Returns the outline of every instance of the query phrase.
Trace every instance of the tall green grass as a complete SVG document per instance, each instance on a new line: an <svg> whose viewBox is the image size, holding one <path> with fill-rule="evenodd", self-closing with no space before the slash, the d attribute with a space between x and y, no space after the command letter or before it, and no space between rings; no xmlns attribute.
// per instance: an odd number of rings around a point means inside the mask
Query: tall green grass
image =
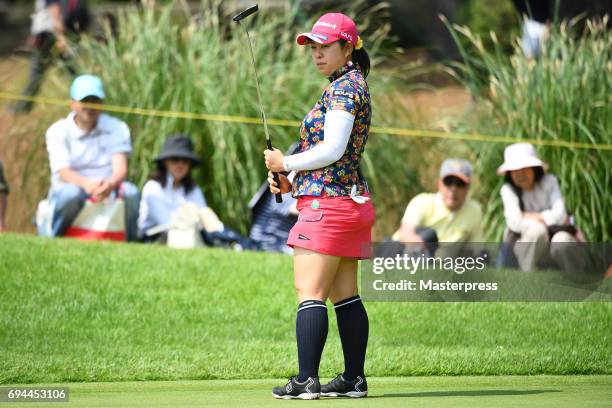
<svg viewBox="0 0 612 408"><path fill-rule="evenodd" d="M81 45L80 60L84 71L93 72L101 76L108 90L108 102L112 104L152 109L256 117L260 116L253 73L244 33L223 10L219 1L202 1L196 18L180 3L159 7L127 10L119 14L119 34L104 43L86 39ZM246 203L264 180L266 171L263 163L264 133L263 126L119 114L129 123L133 133L134 153L131 160L130 177L142 186L152 167L152 160L158 153L166 136L174 132L188 133L195 139L197 151L204 157L203 165L196 174L210 204L228 224L245 231L249 218ZM280 10L261 9L257 16L247 21L253 41L267 117L301 121L320 95L327 82L314 67L307 49L295 45L294 35L309 28L318 16L313 15L311 21L301 23L297 7ZM406 165L406 157L411 147L409 140L398 140L384 134L371 137L364 162L364 171L373 189L380 192L376 197L379 215L396 214L399 200L405 205L407 198L418 191L415 168ZM392 124L396 118L387 107L394 106L393 100L382 96L385 90L395 90L402 86L401 80L388 71L384 73L376 72L376 66L385 56L383 44L388 37L389 25L379 23L386 12L383 5L360 14L359 26L366 29L364 42L374 65L369 83L374 100L374 122L379 125ZM299 138L299 128L276 127L272 126L270 130L274 144L283 151ZM357 2L351 7L362 7L364 2Z"/></svg>
<svg viewBox="0 0 612 408"><path fill-rule="evenodd" d="M475 120L464 125L464 130L546 141L561 141L600 144L612 144L612 36L607 28L608 16L602 21L587 21L581 33L572 22L553 25L549 40L545 42L543 54L539 61L524 58L517 43L511 56L504 55L493 32L490 37L495 47L491 50L483 46L483 40L464 27L454 26L451 30L459 46L465 38L471 43L470 52L462 48L464 62L454 66L456 75L469 87L477 99L481 109ZM612 237L612 152L603 150L588 150L541 146L537 148L540 156L550 164L551 172L558 176L567 209L574 214L579 226L591 241L610 241ZM504 181L494 173L503 160L503 145L478 143L472 146L477 156L477 169L481 185L480 196L487 202L485 222L490 237L500 238L503 228L503 212L498 190Z"/></svg>

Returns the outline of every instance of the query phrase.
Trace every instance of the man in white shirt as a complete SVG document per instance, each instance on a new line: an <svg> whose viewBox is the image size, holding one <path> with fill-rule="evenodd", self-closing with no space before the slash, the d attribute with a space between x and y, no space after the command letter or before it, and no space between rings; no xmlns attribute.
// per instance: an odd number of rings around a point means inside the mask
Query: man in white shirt
<svg viewBox="0 0 612 408"><path fill-rule="evenodd" d="M101 79L91 75L81 75L74 80L70 90L72 112L66 117L54 123L47 131L46 137L51 173L51 182L50 199L53 211L50 230L39 229L39 234L47 236L62 236L76 217L88 197L98 200L105 199L115 190L119 189L123 196L126 206L126 236L128 241L136 240L139 199L139 192L136 186L126 181L128 166L128 156L131 151L130 132L128 126L122 121L90 107L84 107L84 103L101 105L105 95Z"/></svg>

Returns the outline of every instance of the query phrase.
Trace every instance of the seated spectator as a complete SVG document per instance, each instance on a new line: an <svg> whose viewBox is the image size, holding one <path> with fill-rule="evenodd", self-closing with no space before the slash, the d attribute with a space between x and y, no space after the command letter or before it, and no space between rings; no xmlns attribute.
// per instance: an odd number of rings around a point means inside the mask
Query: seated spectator
<svg viewBox="0 0 612 408"><path fill-rule="evenodd" d="M166 227L166 232L170 225L172 217L184 204L190 203L201 209L206 207L206 201L201 189L195 183L192 178L192 169L201 162L194 152L191 139L182 135L176 135L168 137L164 144L161 154L154 159L156 168L151 174L143 188L140 206L138 225L140 237L147 242L156 241L165 236L163 231L149 236L146 232L155 227Z"/></svg>
<svg viewBox="0 0 612 408"><path fill-rule="evenodd" d="M241 249L250 249L252 246L248 240L222 224L212 210L208 208L203 192L194 182L192 176L192 171L200 162L194 151L193 144L189 137L182 135L175 135L169 137L165 142L160 155L154 159L156 167L143 187L138 224L140 237L146 242L156 242L165 243L170 229L179 216L198 225L202 224L201 231L203 241L209 246L237 246Z"/></svg>
<svg viewBox="0 0 612 408"><path fill-rule="evenodd" d="M581 270L584 258L580 254L576 245L548 245L549 241L555 243L577 243L577 229L569 223L569 219L557 179L554 175L546 172L547 164L538 158L533 145L526 143L516 143L505 148L504 155L504 162L497 170L498 175L505 176L505 182L500 191L503 204L506 227L504 242L513 244L513 252L522 271L533 271L537 266L558 265L568 272Z"/></svg>
<svg viewBox="0 0 612 408"><path fill-rule="evenodd" d="M453 243L482 242L483 238L481 226L482 212L480 204L468 197L472 173L471 165L467 161L460 159L452 158L444 161L440 169L440 175L437 185L438 193L421 193L414 197L407 206L400 228L393 236L394 240L409 243L425 243L431 256L436 251L438 242Z"/></svg>
<svg viewBox="0 0 612 408"><path fill-rule="evenodd" d="M5 179L4 175L3 166L2 162L0 160L0 233L5 232L7 228L6 223L7 196L10 190L8 184Z"/></svg>
<svg viewBox="0 0 612 408"><path fill-rule="evenodd" d="M126 239L131 242L137 238L137 227L139 192L136 186L126 181L128 166L128 156L131 151L130 132L128 126L123 121L101 112L105 95L102 83L98 77L90 75L81 75L74 80L70 89L71 103L71 111L67 117L57 121L47 130L46 140L51 172L51 188L49 194L49 207L52 211L49 225L39 225L39 235L48 236L63 236L78 214L87 199L104 200L115 190L120 190L126 203ZM94 104L95 108L85 107L83 103Z"/></svg>

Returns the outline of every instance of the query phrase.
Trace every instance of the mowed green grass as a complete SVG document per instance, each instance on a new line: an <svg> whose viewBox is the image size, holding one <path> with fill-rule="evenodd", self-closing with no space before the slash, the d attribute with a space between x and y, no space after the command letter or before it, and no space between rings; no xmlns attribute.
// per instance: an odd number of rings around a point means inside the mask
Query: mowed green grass
<svg viewBox="0 0 612 408"><path fill-rule="evenodd" d="M129 382L113 383L86 383L52 384L70 388L69 403L54 403L53 407L164 407L168 406L185 407L280 407L312 405L318 407L377 407L387 408L404 407L471 408L549 407L554 408L608 408L612 399L612 376L533 376L491 377L481 376L477 377L423 377L401 378L369 378L370 396L364 399L322 399L312 402L275 400L271 395L271 388L284 380L236 380ZM39 407L40 403L2 403L2 407Z"/></svg>
<svg viewBox="0 0 612 408"><path fill-rule="evenodd" d="M9 234L0 236L0 383L21 383L284 378L297 372L294 330L296 303L292 286L291 257L277 255L204 249L183 251L156 246L80 242L64 239L52 240ZM612 374L612 303L366 303L371 325L366 372L370 377L421 376L572 374ZM321 367L321 377L332 377L344 367L333 311L330 307L330 330Z"/></svg>

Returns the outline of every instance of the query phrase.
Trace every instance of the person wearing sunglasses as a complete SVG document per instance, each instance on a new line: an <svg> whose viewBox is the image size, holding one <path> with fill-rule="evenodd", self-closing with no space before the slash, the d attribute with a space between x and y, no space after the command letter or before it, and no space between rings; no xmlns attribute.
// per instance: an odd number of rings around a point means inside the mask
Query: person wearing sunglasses
<svg viewBox="0 0 612 408"><path fill-rule="evenodd" d="M463 159L451 158L443 162L440 169L440 176L437 183L438 192L434 193L421 193L414 197L409 203L406 209L399 229L393 236L393 240L409 243L425 243L429 253L433 255L438 246L438 242L460 243L471 242L482 242L483 238L481 222L483 214L479 203L468 197L471 183L472 169L470 163Z"/></svg>

